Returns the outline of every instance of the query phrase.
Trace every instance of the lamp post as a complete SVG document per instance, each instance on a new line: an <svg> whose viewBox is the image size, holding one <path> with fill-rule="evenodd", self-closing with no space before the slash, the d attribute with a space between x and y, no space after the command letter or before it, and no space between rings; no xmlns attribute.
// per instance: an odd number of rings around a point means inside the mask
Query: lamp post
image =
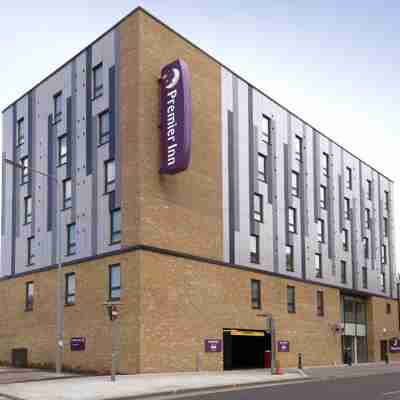
<svg viewBox="0 0 400 400"><path fill-rule="evenodd" d="M264 314L257 314L257 316L266 318L266 330L270 332L271 338L271 374L274 374L276 371L276 361L275 330L275 322L271 313L268 313Z"/></svg>
<svg viewBox="0 0 400 400"><path fill-rule="evenodd" d="M12 166L12 167L21 169L22 171L27 170L42 176L47 177L55 181L60 195L58 196L59 200L58 211L58 231L57 236L58 240L57 263L57 306L56 329L56 373L62 373L63 344L64 318L63 295L62 263L62 242L61 237L62 233L61 224L61 191L62 193L61 182L55 175L48 174L28 166L24 166L11 160L4 158L4 162Z"/></svg>

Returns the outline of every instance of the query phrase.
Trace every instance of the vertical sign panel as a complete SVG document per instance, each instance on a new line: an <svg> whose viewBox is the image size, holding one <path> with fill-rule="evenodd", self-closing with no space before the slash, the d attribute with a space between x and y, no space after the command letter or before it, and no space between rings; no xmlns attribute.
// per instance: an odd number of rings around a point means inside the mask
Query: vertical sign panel
<svg viewBox="0 0 400 400"><path fill-rule="evenodd" d="M190 82L189 70L187 65L183 60L179 59L162 68L160 83L160 96L161 160L160 173L173 174L186 170L189 164L191 155L192 113L192 108Z"/></svg>

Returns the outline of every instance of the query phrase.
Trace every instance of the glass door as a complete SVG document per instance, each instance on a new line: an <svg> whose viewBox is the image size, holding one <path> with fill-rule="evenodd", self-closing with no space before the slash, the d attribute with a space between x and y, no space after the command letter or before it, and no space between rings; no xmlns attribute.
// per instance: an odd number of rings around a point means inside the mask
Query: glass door
<svg viewBox="0 0 400 400"><path fill-rule="evenodd" d="M349 361L349 357L351 357L351 363L355 363L355 355L354 340L354 336L344 335L342 340L342 345L343 363L348 365Z"/></svg>

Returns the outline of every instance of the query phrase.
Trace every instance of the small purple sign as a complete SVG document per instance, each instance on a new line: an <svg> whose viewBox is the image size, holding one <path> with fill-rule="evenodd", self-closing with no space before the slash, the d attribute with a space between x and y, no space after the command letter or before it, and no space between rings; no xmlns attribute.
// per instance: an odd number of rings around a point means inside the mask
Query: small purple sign
<svg viewBox="0 0 400 400"><path fill-rule="evenodd" d="M179 59L161 68L160 89L160 118L161 140L161 160L160 173L174 174L183 171L188 168L191 156L192 126L192 104L189 69L187 65L183 60Z"/></svg>
<svg viewBox="0 0 400 400"><path fill-rule="evenodd" d="M222 350L222 340L220 339L205 339L205 352L221 352Z"/></svg>
<svg viewBox="0 0 400 400"><path fill-rule="evenodd" d="M400 339L398 338L391 338L389 342L389 351L392 353L396 353L400 352Z"/></svg>
<svg viewBox="0 0 400 400"><path fill-rule="evenodd" d="M86 342L86 338L84 337L72 337L70 341L70 347L71 351L84 351L85 349Z"/></svg>
<svg viewBox="0 0 400 400"><path fill-rule="evenodd" d="M289 341L285 340L282 340L278 341L278 352L289 352L290 348L290 344Z"/></svg>

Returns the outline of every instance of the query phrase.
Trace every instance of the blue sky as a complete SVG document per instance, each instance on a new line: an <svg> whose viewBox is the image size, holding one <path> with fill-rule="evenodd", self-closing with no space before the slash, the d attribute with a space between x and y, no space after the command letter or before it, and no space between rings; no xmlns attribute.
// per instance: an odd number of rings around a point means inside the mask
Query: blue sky
<svg viewBox="0 0 400 400"><path fill-rule="evenodd" d="M2 70L0 76L0 108L2 109L105 31L136 6L142 6L255 85L349 150L395 181L400 181L400 169L398 165L398 153L400 149L400 136L397 125L397 116L400 99L399 51L400 35L400 1L313 1L309 0L295 1L276 0L247 2L231 0L188 2L165 0L133 1L121 0L89 2L73 0L63 3L45 0L29 1L18 1L2 3L0 18L0 48L2 56ZM396 218L400 225L400 207L395 203ZM396 184L395 198L400 200L400 191Z"/></svg>

